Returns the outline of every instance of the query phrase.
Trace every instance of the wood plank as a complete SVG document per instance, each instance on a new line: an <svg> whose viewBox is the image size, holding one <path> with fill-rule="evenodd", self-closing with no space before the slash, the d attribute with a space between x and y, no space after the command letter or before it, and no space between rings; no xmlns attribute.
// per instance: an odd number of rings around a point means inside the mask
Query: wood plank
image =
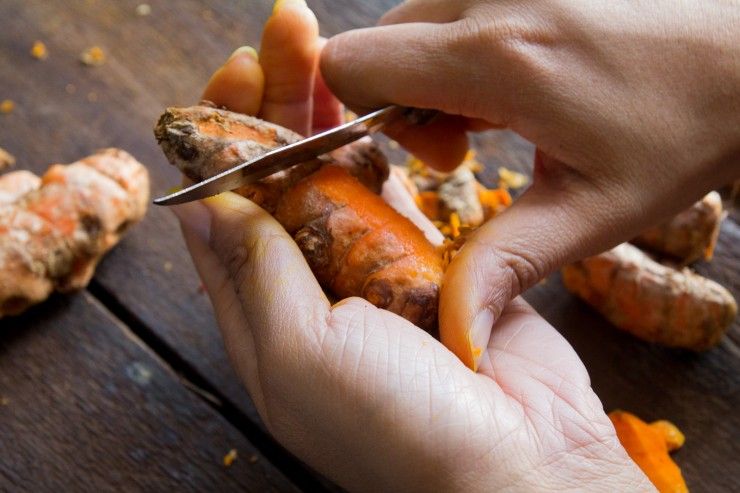
<svg viewBox="0 0 740 493"><path fill-rule="evenodd" d="M0 144L18 156L20 166L41 170L51 161L70 161L100 146L122 145L151 166L155 195L163 192L178 180L175 170L167 165L151 136L151 126L164 105L194 102L209 75L235 47L245 43L256 45L270 6L268 2L211 1L207 7L194 0L152 4L153 15L142 18L133 15L138 1L54 2L10 0L0 3L0 16L11 20L0 33L0 64L14 69L0 72L0 99L8 97L19 103L16 113L0 118ZM700 481L723 488L726 477L716 472L733 464L732 441L721 435L738 428L727 410L738 408L738 349L738 322L733 326L730 337L717 349L699 356L654 347L618 332L564 291L556 278L530 292L527 297L569 339L584 360L606 408L621 407L646 416L672 418L687 431L688 443L676 458L684 467L691 485L701 489ZM145 221L103 262L96 278L103 288L253 420L259 419L228 363L206 298L198 289L199 284L172 217L163 209L153 208ZM322 34L329 35L353 27L371 25L393 1L367 2L360 0L309 0L322 25ZM497 165L531 171L532 146L508 132L492 132L475 138L481 160L491 166L485 175L492 180ZM733 221L724 225L715 261L698 269L727 286L738 298L740 277L740 231ZM75 61L79 51L92 44L101 45L109 55L108 63L99 68L85 68ZM27 52L35 38L46 42L52 55L44 63L31 59ZM73 83L77 92L68 95L64 86ZM727 425L711 426L712 421L724 421ZM98 101L88 101L92 91Z"/></svg>
<svg viewBox="0 0 740 493"><path fill-rule="evenodd" d="M295 487L246 440L243 435L210 407L183 386L172 372L88 294L84 292L67 297L55 296L40 309L16 318L3 320L0 326L0 437L0 491L163 491L176 489L234 491L298 491ZM233 448L238 450L238 458L228 469L222 462L225 454Z"/></svg>

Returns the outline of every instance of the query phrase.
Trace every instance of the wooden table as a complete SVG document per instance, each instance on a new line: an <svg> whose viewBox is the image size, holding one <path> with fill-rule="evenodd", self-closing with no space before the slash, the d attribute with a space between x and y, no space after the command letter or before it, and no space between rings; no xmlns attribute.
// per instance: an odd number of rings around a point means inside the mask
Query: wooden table
<svg viewBox="0 0 740 493"><path fill-rule="evenodd" d="M188 490L337 490L269 438L244 390L227 362L212 312L181 239L174 217L166 209L152 207L146 217L104 261L87 291L65 296L57 295L21 316L0 321L0 490L96 490L157 491L176 488ZM236 46L258 43L262 24L271 10L270 1L151 1L151 16L138 16L136 0L82 0L63 2L4 0L0 5L0 95L17 103L14 113L0 116L0 145L18 157L19 167L41 172L52 162L70 162L100 147L117 146L128 150L150 167L154 196L178 182L178 172L166 163L152 136L152 125L164 106L194 103L209 76ZM586 306L565 292L557 275L528 293L527 298L569 339L584 360L606 409L626 408L648 419L668 418L676 422L688 437L686 446L676 456L693 491L739 491L740 326L737 321L720 346L702 355L648 345L612 328ZM371 23L396 1L308 0L320 20L324 36ZM698 267L740 297L740 225L729 219L724 224L715 262ZM499 165L530 171L532 146L508 132L476 137L480 158L494 170ZM101 67L84 67L78 60L80 52L94 44L103 48L108 60ZM28 53L36 39L46 43L49 58L39 62ZM239 457L229 468L223 465L223 456L235 448Z"/></svg>

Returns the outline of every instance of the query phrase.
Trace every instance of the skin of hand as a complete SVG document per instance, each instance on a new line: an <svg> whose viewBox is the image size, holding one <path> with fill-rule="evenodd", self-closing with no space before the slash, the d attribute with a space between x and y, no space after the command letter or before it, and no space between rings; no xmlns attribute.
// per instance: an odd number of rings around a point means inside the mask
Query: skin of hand
<svg viewBox="0 0 740 493"><path fill-rule="evenodd" d="M339 99L360 112L391 103L440 110L458 118L444 139L430 138L422 127L393 137L431 165L444 169L457 165L437 149L465 139L465 131L493 127L508 127L536 144L534 183L510 209L481 227L449 265L441 292L440 329L445 344L473 369L479 363L476 349L488 347L492 329L511 300L565 263L603 251L684 208L709 191L740 178L740 5L722 0L596 1L554 0L511 1L491 0L408 0L386 14L378 27L345 32L329 40L322 54L321 69L327 83Z"/></svg>
<svg viewBox="0 0 740 493"><path fill-rule="evenodd" d="M311 466L351 491L576 491L651 491L652 486L623 450L597 396L593 393L587 372L569 344L521 299L514 300L499 317L477 374L471 371L441 343L404 319L356 297L331 305L291 237L270 215L243 197L227 193L209 199L175 207L189 250L213 304L230 359L245 384L263 421L277 440ZM313 100L300 105L292 93L271 100L269 118L277 123L310 130L341 119L341 106L309 70L295 89L295 94L312 94L307 88L313 83ZM263 96L257 91L235 93L229 88L258 87L261 74L254 51L240 50L213 76L205 93L236 108L260 108ZM284 1L281 15L309 15L301 2ZM399 184L389 195L400 209L405 204ZM265 79L265 94L269 93L270 76Z"/></svg>

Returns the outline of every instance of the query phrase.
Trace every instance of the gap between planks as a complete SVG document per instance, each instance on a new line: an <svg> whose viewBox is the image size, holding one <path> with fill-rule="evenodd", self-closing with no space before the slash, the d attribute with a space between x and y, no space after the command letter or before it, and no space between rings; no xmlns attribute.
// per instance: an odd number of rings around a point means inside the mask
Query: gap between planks
<svg viewBox="0 0 740 493"><path fill-rule="evenodd" d="M121 303L116 297L94 278L86 289L112 316L120 321L132 339L150 352L170 371L181 381L186 388L218 413L245 436L269 461L300 489L306 491L328 491L323 480L317 479L316 474L286 450L215 387L171 347L152 331L133 313Z"/></svg>

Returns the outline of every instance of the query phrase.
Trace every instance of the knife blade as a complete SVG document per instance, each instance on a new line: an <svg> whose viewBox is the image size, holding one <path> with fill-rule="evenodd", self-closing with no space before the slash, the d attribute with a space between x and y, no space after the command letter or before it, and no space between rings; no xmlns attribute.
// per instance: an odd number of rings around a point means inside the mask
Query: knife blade
<svg viewBox="0 0 740 493"><path fill-rule="evenodd" d="M315 159L328 160L327 153L366 136L388 128L394 124L422 125L430 121L438 112L431 110L424 110L391 105L364 115L354 120L294 143L273 150L255 159L238 165L193 185L153 201L157 205L174 205L201 199L240 187L254 182L272 174Z"/></svg>

